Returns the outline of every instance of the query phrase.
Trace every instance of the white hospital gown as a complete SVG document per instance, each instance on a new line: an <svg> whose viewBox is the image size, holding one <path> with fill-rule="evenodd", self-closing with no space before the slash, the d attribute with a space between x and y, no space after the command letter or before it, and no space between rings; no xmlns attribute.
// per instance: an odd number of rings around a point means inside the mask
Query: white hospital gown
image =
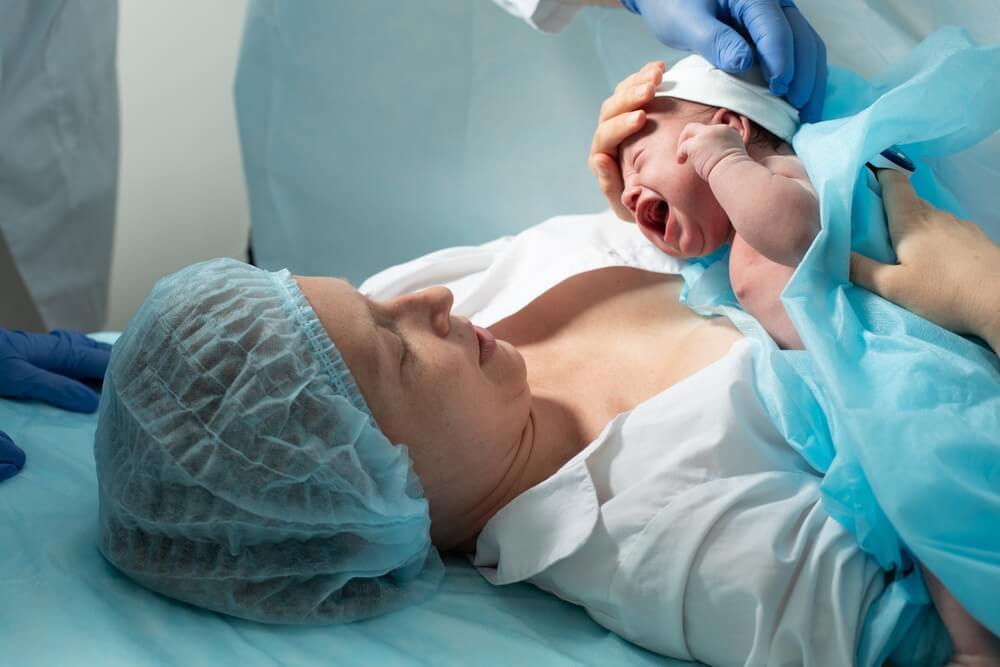
<svg viewBox="0 0 1000 667"><path fill-rule="evenodd" d="M494 584L528 581L586 609L597 622L641 646L669 656L720 665L851 665L868 608L884 589L883 571L823 509L819 492L820 477L782 440L762 408L753 389L752 342L743 338L723 358L611 421L598 438L547 480L520 495L490 520L478 540L475 565ZM605 214L556 218L517 235L477 247L448 249L384 271L362 285L363 292L382 299L440 283L455 292L454 311L485 327L521 309L548 289L577 274L602 267L627 266L663 273L677 273L681 264L653 248L634 229Z"/></svg>

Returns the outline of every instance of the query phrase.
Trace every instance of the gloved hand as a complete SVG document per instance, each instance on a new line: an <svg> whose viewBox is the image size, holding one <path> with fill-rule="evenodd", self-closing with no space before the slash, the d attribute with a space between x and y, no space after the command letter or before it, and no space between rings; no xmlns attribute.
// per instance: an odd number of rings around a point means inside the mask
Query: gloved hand
<svg viewBox="0 0 1000 667"><path fill-rule="evenodd" d="M802 122L815 122L819 119L825 97L827 73L826 50L823 41L798 10L792 0L620 0L626 8L641 16L653 34L666 45L699 53L717 67L733 74L746 70L753 63L753 50L742 35L748 35L760 56L762 72L773 94L786 97L790 104L799 109Z"/></svg>
<svg viewBox="0 0 1000 667"><path fill-rule="evenodd" d="M24 465L26 458L24 452L14 444L8 435L4 432L0 430L0 482L1 482L17 474Z"/></svg>
<svg viewBox="0 0 1000 667"><path fill-rule="evenodd" d="M0 329L0 397L40 400L70 411L90 413L98 408L98 395L94 390L84 385L80 380L99 380L103 378L109 361L111 346L93 340L78 332L57 330L47 334L34 334Z"/></svg>

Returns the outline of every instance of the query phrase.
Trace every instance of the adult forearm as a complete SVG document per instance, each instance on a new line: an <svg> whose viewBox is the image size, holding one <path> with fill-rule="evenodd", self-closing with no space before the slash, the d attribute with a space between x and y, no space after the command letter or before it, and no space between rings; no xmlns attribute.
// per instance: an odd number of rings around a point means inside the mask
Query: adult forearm
<svg viewBox="0 0 1000 667"><path fill-rule="evenodd" d="M964 292L960 293L962 308L961 320L965 326L951 327L960 333L973 334L983 339L996 353L1000 355L1000 247L989 245L980 249L977 258L980 270L968 274L960 273Z"/></svg>
<svg viewBox="0 0 1000 667"><path fill-rule="evenodd" d="M709 182L713 192L730 219L736 232L759 253L772 261L791 267L797 266L818 231L817 209L815 196L794 180L774 172L747 156L736 156L722 160L712 171Z"/></svg>
<svg viewBox="0 0 1000 667"><path fill-rule="evenodd" d="M980 328L978 335L990 345L994 352L1000 355L1000 285L997 285L995 290L991 292L986 314L984 319L984 323Z"/></svg>

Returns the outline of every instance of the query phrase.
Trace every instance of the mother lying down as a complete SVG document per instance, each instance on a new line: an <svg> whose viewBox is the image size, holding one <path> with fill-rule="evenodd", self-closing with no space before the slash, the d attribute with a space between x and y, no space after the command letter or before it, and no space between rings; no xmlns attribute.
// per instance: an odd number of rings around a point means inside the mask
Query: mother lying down
<svg viewBox="0 0 1000 667"><path fill-rule="evenodd" d="M496 585L525 580L587 609L596 621L652 651L711 664L855 664L858 654L878 655L889 641L895 658L923 642L927 664L939 659L948 639L937 616L921 622L872 614L888 576L824 510L819 491L820 477L778 434L753 390L752 345L725 318L703 318L679 303L682 264L630 228L600 215L556 219L480 247L445 250L383 272L355 290L343 281L267 272L226 259L193 266L160 282L115 347L105 386L96 443L101 500L101 551L132 579L165 595L235 616L284 623L350 621L391 610L430 595L443 573L437 550L463 550ZM975 644L966 652L986 654L989 636L965 634ZM869 630L910 623L904 637ZM661 71L654 67L642 76L655 83Z"/></svg>

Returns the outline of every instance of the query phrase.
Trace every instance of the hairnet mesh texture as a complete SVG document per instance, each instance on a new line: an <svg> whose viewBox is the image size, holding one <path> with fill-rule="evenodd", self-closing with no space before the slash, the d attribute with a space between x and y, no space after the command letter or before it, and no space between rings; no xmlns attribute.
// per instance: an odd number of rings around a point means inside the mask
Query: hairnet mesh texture
<svg viewBox="0 0 1000 667"><path fill-rule="evenodd" d="M280 623L347 622L384 613L427 597L444 576L442 562L430 542L428 508L405 447L391 444L375 423L345 363L288 271L271 273L231 260L215 260L190 267L159 281L114 348L103 390L95 445L100 505L100 549L108 560L135 581L162 594L209 609L257 621Z"/></svg>

